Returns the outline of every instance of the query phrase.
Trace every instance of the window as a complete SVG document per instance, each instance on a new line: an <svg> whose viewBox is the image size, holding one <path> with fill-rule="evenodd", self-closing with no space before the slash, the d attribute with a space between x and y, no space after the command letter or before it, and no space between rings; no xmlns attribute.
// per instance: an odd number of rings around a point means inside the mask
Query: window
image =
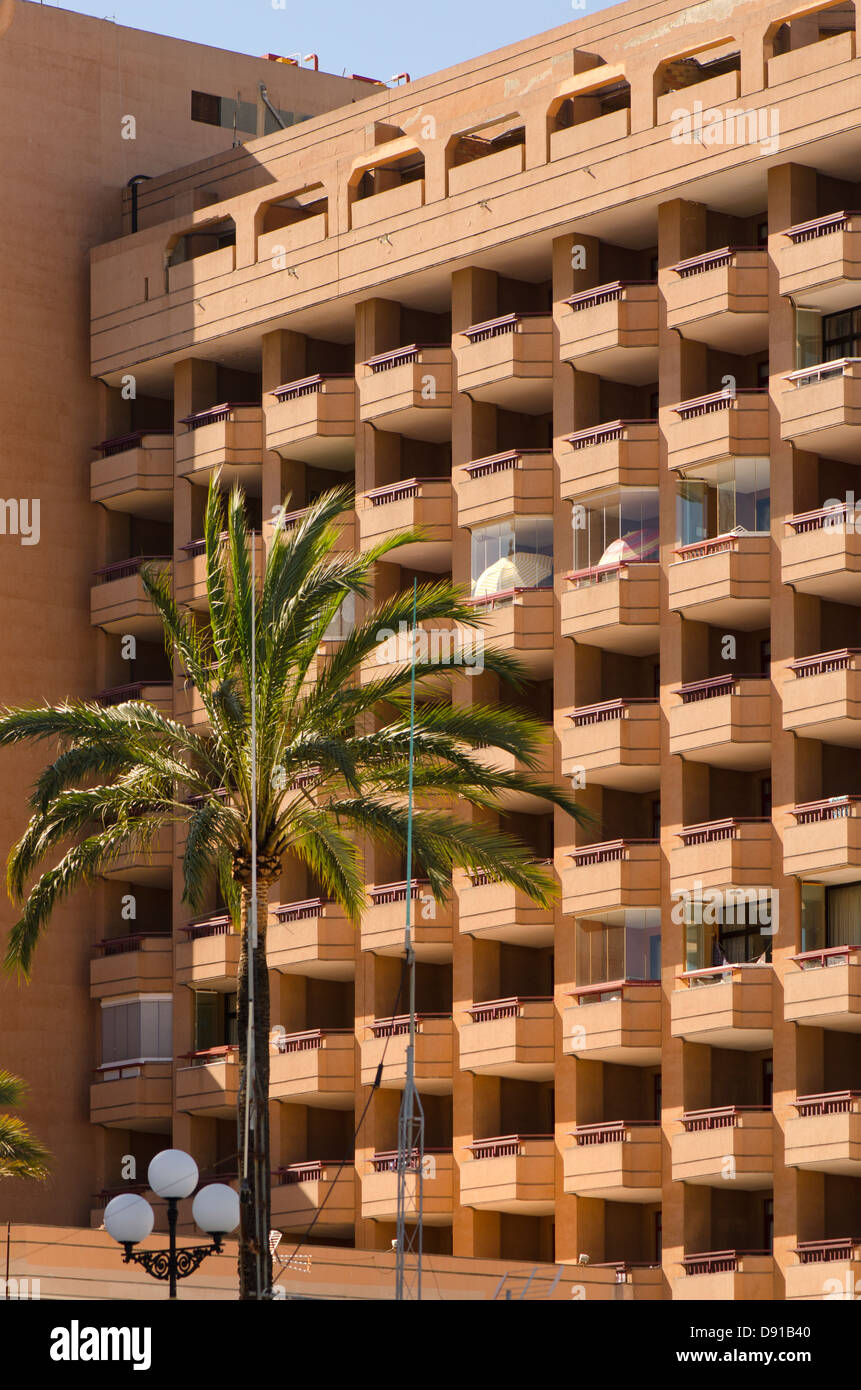
<svg viewBox="0 0 861 1390"><path fill-rule="evenodd" d="M623 980L658 980L660 976L660 909L625 909L602 922L581 918L576 918L576 977L578 986Z"/></svg>
<svg viewBox="0 0 861 1390"><path fill-rule="evenodd" d="M191 96L191 120L214 125L220 125L220 98L215 95L200 92L192 91Z"/></svg>
<svg viewBox="0 0 861 1390"><path fill-rule="evenodd" d="M847 357L861 356L861 307L856 307L842 312L823 316L822 321L822 362L833 361Z"/></svg>
<svg viewBox="0 0 861 1390"><path fill-rule="evenodd" d="M119 1003L103 1003L101 1011L102 1027L102 1063L106 1064L143 1060L171 1060L173 1055L172 1014L172 998L168 996L149 996Z"/></svg>
<svg viewBox="0 0 861 1390"><path fill-rule="evenodd" d="M553 575L552 517L526 516L505 521L473 530L471 534L471 558L472 592L474 596L487 596L517 588L551 587Z"/></svg>
<svg viewBox="0 0 861 1390"><path fill-rule="evenodd" d="M861 882L829 887L823 884L802 883L801 922L801 948L803 952L840 946L861 944Z"/></svg>
<svg viewBox="0 0 861 1390"><path fill-rule="evenodd" d="M191 96L191 120L238 131L255 136L257 129L257 103L239 101L210 94L192 91Z"/></svg>
<svg viewBox="0 0 861 1390"><path fill-rule="evenodd" d="M657 488L622 488L593 496L572 507L572 522L574 533L574 570L579 571L604 566L615 566L624 562L657 562L659 552L659 505Z"/></svg>
<svg viewBox="0 0 861 1390"><path fill-rule="evenodd" d="M237 1016L237 997L235 993L226 994L215 991L199 991L194 991L194 1051L205 1051L215 1047L238 1044Z"/></svg>
<svg viewBox="0 0 861 1390"><path fill-rule="evenodd" d="M690 971L725 965L770 961L773 935L771 898L768 892L755 889L730 888L720 894L721 902L713 901L710 897L689 901L685 907L686 969Z"/></svg>
<svg viewBox="0 0 861 1390"><path fill-rule="evenodd" d="M731 458L715 465L703 467L698 476L687 476L679 480L677 495L677 541L681 546L737 532L766 533L770 525L770 463L768 458Z"/></svg>

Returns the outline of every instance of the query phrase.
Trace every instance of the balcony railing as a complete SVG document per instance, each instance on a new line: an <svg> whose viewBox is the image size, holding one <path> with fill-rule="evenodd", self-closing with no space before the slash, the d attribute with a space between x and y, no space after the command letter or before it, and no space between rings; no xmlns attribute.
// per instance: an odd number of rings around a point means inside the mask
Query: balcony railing
<svg viewBox="0 0 861 1390"><path fill-rule="evenodd" d="M105 440L94 446L105 458L138 448L142 443L143 439L149 436L173 436L173 429L149 429L135 431L124 435Z"/></svg>
<svg viewBox="0 0 861 1390"><path fill-rule="evenodd" d="M277 906L272 909L273 913L280 923L285 923L310 919L319 916L329 904L328 900L318 897L310 899Z"/></svg>
<svg viewBox="0 0 861 1390"><path fill-rule="evenodd" d="M550 592L549 586L519 586L485 595L468 597L463 600L466 604L476 607L481 607L488 611L492 611L498 607L508 606L515 602L518 595L525 593Z"/></svg>
<svg viewBox="0 0 861 1390"><path fill-rule="evenodd" d="M144 689L172 690L172 680L147 680L146 681L134 682L101 691L96 697L97 703L103 706L109 707L140 699Z"/></svg>
<svg viewBox="0 0 861 1390"><path fill-rule="evenodd" d="M627 977L622 979L596 983L580 986L570 992L570 997L576 999L580 1005L609 1002L622 998L625 989L629 987L639 987L659 984L659 980L653 980Z"/></svg>
<svg viewBox="0 0 861 1390"><path fill-rule="evenodd" d="M402 901L406 901L408 884L405 880L388 884L377 885L368 890L373 905L377 906ZM412 880L410 896L412 900L416 900L429 891L429 880Z"/></svg>
<svg viewBox="0 0 861 1390"><path fill-rule="evenodd" d="M272 1174L275 1186L282 1186L324 1180L327 1170L337 1169L343 1165L345 1160L312 1160L279 1167Z"/></svg>
<svg viewBox="0 0 861 1390"><path fill-rule="evenodd" d="M797 534L826 529L844 530L849 523L849 505L844 503L795 515L787 519L786 523Z"/></svg>
<svg viewBox="0 0 861 1390"><path fill-rule="evenodd" d="M410 1015L396 1015L386 1019L377 1019L372 1021L370 1028L373 1037L378 1038L401 1036L409 1033L410 1027ZM451 1020L452 1014L443 1012L423 1012L416 1015L416 1030L421 1034L423 1023L427 1020L440 1019Z"/></svg>
<svg viewBox="0 0 861 1390"><path fill-rule="evenodd" d="M552 450L546 449L531 449L527 450L512 450L481 458L463 466L463 470L472 481L503 472L515 470L520 465L524 454L538 454L550 457Z"/></svg>
<svg viewBox="0 0 861 1390"><path fill-rule="evenodd" d="M569 713L568 717L576 728L586 727L622 719L627 708L638 705L654 705L657 701L645 697L640 698L620 698L577 708Z"/></svg>
<svg viewBox="0 0 861 1390"><path fill-rule="evenodd" d="M326 1028L309 1030L288 1034L277 1034L272 1037L272 1050L280 1054L292 1054L323 1049L327 1036L352 1034L352 1029L346 1028Z"/></svg>
<svg viewBox="0 0 861 1390"><path fill-rule="evenodd" d="M321 391L326 381L335 379L339 380L354 379L354 373L326 373L317 374L282 385L274 389L271 393L279 402L289 401L317 394Z"/></svg>
<svg viewBox="0 0 861 1390"><path fill-rule="evenodd" d="M191 1067L201 1067L214 1063L235 1061L238 1057L238 1046L234 1044L225 1044L206 1049L197 1050L185 1054L181 1054L179 1060L186 1062Z"/></svg>
<svg viewBox="0 0 861 1390"><path fill-rule="evenodd" d="M637 564L653 564L653 561L626 561L597 565L578 570L566 572L565 578L576 588L618 578L629 571L636 572Z"/></svg>
<svg viewBox="0 0 861 1390"><path fill-rule="evenodd" d="M590 846L580 847L570 852L568 857L572 859L576 867L623 861L627 856L630 847L638 845L658 845L660 841L656 838L633 839L617 840Z"/></svg>
<svg viewBox="0 0 861 1390"><path fill-rule="evenodd" d="M409 345L380 354L366 360L365 366L370 367L372 374L378 374L412 362L418 361L422 351L430 349L448 349L451 345L447 343L424 343Z"/></svg>
<svg viewBox="0 0 861 1390"><path fill-rule="evenodd" d="M861 1260L861 1238L843 1237L824 1240L798 1242L794 1252L798 1255L800 1264L805 1265L854 1260Z"/></svg>
<svg viewBox="0 0 861 1390"><path fill-rule="evenodd" d="M553 1134L521 1134L477 1140L465 1146L472 1152L473 1159L488 1159L504 1157L518 1156L525 1153L524 1145L529 1142L536 1141L548 1141L553 1139Z"/></svg>
<svg viewBox="0 0 861 1390"><path fill-rule="evenodd" d="M762 388L754 389L716 392L683 402L673 407L676 414L683 420L695 418L729 409L738 398L763 397L768 393Z"/></svg>
<svg viewBox="0 0 861 1390"><path fill-rule="evenodd" d="M718 554L737 550L742 536L737 534L728 534L675 547L674 552L681 561L686 561L704 558ZM746 536L758 534L759 533L745 533Z"/></svg>
<svg viewBox="0 0 861 1390"><path fill-rule="evenodd" d="M770 1108L765 1106L727 1106L686 1112L679 1118L685 1133L691 1133L738 1127L742 1123L746 1114L770 1113Z"/></svg>
<svg viewBox="0 0 861 1390"><path fill-rule="evenodd" d="M380 1173L398 1173L398 1151L380 1151L372 1155L371 1159L372 1171ZM421 1156L418 1149L414 1149L408 1156L407 1171L418 1171L421 1166ZM423 1152L425 1159L430 1155L451 1154L451 1149L425 1147Z"/></svg>
<svg viewBox="0 0 861 1390"><path fill-rule="evenodd" d="M855 357L848 357L823 363L807 368L800 369L785 375L783 379L791 384L797 389L845 374L856 363L861 364L861 358Z"/></svg>
<svg viewBox="0 0 861 1390"><path fill-rule="evenodd" d="M103 939L97 943L95 948L101 956L113 956L134 952L140 949L141 943L149 940L170 941L170 933L165 931L154 932L141 932L119 937Z"/></svg>
<svg viewBox="0 0 861 1390"><path fill-rule="evenodd" d="M839 967L847 964L851 956L861 951L861 943L854 945L843 945L798 953L790 958L803 970Z"/></svg>
<svg viewBox="0 0 861 1390"><path fill-rule="evenodd" d="M418 478L418 477L374 489L365 493L364 497L374 508L391 503L419 497L424 483L445 483L447 479L439 477Z"/></svg>
<svg viewBox="0 0 861 1390"><path fill-rule="evenodd" d="M226 935L232 931L232 923L229 913L210 914L189 920L182 928L189 940Z"/></svg>
<svg viewBox="0 0 861 1390"><path fill-rule="evenodd" d="M533 312L512 313L498 317L494 319L470 326L462 331L464 336L473 344L515 332L519 322L531 318L548 318L547 314L540 311Z"/></svg>
<svg viewBox="0 0 861 1390"><path fill-rule="evenodd" d="M631 1137L630 1131L640 1128L653 1128L660 1122L656 1120L646 1121L621 1121L602 1122L578 1126L571 1133L577 1147L584 1147L629 1141Z"/></svg>
<svg viewBox="0 0 861 1390"><path fill-rule="evenodd" d="M846 226L850 219L860 214L850 211L843 211L834 213L792 227L781 233L794 244L799 244L810 241L829 234Z"/></svg>
<svg viewBox="0 0 861 1390"><path fill-rule="evenodd" d="M768 819L763 817L749 817L747 818L731 818L684 827L677 832L684 845L688 846L713 843L740 838L744 826L751 824L769 824Z"/></svg>
<svg viewBox="0 0 861 1390"><path fill-rule="evenodd" d="M179 423L185 424L190 432L211 424L228 419L232 412L239 409L259 408L260 402L251 401L222 403L203 411L194 413L180 419Z"/></svg>
<svg viewBox="0 0 861 1390"><path fill-rule="evenodd" d="M861 799L860 795L846 795L797 805L790 810L798 825L804 825L849 818L857 815L857 807Z"/></svg>
<svg viewBox="0 0 861 1390"><path fill-rule="evenodd" d="M730 1272L738 1272L745 1257L769 1257L772 1252L768 1250L727 1250L729 1251L707 1252L683 1257L681 1262L687 1275L712 1274Z"/></svg>
<svg viewBox="0 0 861 1390"><path fill-rule="evenodd" d="M630 287L641 285L655 286L656 282L649 280L612 281L604 285L580 292L566 298L563 302L573 310L577 311L603 304L617 301L622 299L626 290Z"/></svg>
<svg viewBox="0 0 861 1390"><path fill-rule="evenodd" d="M798 1112L799 1117L806 1118L837 1114L858 1113L861 1102L861 1091L853 1090L846 1090L829 1093L798 1096L790 1103Z"/></svg>
<svg viewBox="0 0 861 1390"><path fill-rule="evenodd" d="M139 573L142 567L149 564L169 564L172 556L160 555L143 555L122 561L116 562L93 571L93 575L97 584L105 584L120 579L131 577Z"/></svg>
<svg viewBox="0 0 861 1390"><path fill-rule="evenodd" d="M731 692L740 682L748 680L761 680L766 678L761 675L735 675L731 674L685 684L676 688L675 693L680 696L684 704L696 703L718 697Z"/></svg>
<svg viewBox="0 0 861 1390"><path fill-rule="evenodd" d="M670 269L682 278L686 279L725 265L730 265L735 257L740 252L748 252L762 250L756 247L725 247L698 256L686 259L675 264Z"/></svg>
<svg viewBox="0 0 861 1390"><path fill-rule="evenodd" d="M649 426L656 427L656 422L652 420L628 420L618 419L579 431L565 437L567 442L574 450L578 450L623 439L628 429L637 426Z"/></svg>
<svg viewBox="0 0 861 1390"><path fill-rule="evenodd" d="M789 669L793 671L797 680L798 679L852 668L855 659L861 654L861 649L853 649L846 648L799 659L789 664Z"/></svg>
<svg viewBox="0 0 861 1390"><path fill-rule="evenodd" d="M509 998L482 1002L471 1005L467 1010L474 1023L483 1023L508 1018L516 1018L520 1015L523 1005L530 1002L552 1002L552 996L515 996Z"/></svg>

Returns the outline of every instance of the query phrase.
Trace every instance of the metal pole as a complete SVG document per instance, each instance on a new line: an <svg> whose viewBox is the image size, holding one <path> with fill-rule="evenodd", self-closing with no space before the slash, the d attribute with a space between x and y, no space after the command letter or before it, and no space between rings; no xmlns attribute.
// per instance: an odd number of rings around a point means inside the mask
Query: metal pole
<svg viewBox="0 0 861 1390"><path fill-rule="evenodd" d="M170 1196L167 1200L167 1216L169 1232L169 1299L177 1299L177 1258L176 1231L178 1215L178 1199Z"/></svg>
<svg viewBox="0 0 861 1390"><path fill-rule="evenodd" d="M252 1148L254 1174L253 1228L256 1248L255 1260L256 1294L260 1300L262 1289L262 1256L260 1210L260 1177L258 1143L258 1098L256 1094L256 1057L255 1034L257 924L257 761L256 738L256 603L255 534L251 531L252 590L251 597L251 747L250 758L251 794L251 887L247 927L249 980L248 987L247 1065L243 1154L243 1181L247 1185L249 1177L249 1146L252 1132L255 1138Z"/></svg>
<svg viewBox="0 0 861 1390"><path fill-rule="evenodd" d="M408 774L408 809L406 859L405 955L408 974L409 1032L406 1054L405 1086L399 1116L397 1177L398 1181L396 1262L396 1301L403 1301L406 1293L406 1256L410 1247L416 1256L415 1289L416 1299L421 1300L424 1140L424 1115L415 1085L415 1048L416 1026L415 999L415 957L411 930L414 769L415 693L417 583L414 579L413 612L413 641L410 706L410 728ZM408 1179L411 1175L414 1183L414 1226L411 1241L407 1236Z"/></svg>

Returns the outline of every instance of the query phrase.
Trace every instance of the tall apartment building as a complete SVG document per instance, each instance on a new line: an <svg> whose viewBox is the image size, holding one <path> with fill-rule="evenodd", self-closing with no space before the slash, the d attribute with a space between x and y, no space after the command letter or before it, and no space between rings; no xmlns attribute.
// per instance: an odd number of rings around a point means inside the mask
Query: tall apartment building
<svg viewBox="0 0 861 1390"><path fill-rule="evenodd" d="M239 480L263 543L288 497L293 514L335 482L355 484L356 512L343 518L344 546L361 546L412 522L426 529L399 565L380 565L377 596L448 573L469 588L488 637L527 664L530 706L548 725L547 773L573 779L597 823L588 831L535 800L514 800L499 819L554 863L561 896L554 911L540 912L505 887L460 874L433 919L418 919L418 1074L430 1162L424 1183L425 1249L488 1260L577 1261L614 1267L636 1298L815 1298L861 1272L861 552L854 509L861 404L861 215L858 38L853 4L794 7L784 0L693 7L636 1L154 177L137 189L136 232L126 191L122 233L91 254L91 376L99 383L100 443L82 504L83 440L74 452L66 434L63 469L72 469L80 535L63 515L59 562L79 577L87 552L96 571L89 594L98 665L85 691L85 662L67 669L39 647L50 688L123 699L130 689L202 727L203 709L179 671L170 671L138 575L142 556L171 564L178 600L203 613L202 517L208 479ZM54 969L75 960L75 1039L62 1039L69 1076L97 1068L88 1100L77 1093L68 1201L89 1208L93 1171L80 1160L99 1147L104 1194L120 1187L123 1154L140 1167L171 1135L203 1168L227 1176L235 1159L237 939L213 894L210 912L190 921L182 904L176 842L143 863L129 857L83 911L79 902L51 929ZM397 1110L404 1079L404 1021L391 1017L398 996L406 883L403 862L372 845L368 857L368 907L358 925L342 917L295 864L286 861L269 932L272 1020L273 1225L300 1238L316 1216L312 1241L389 1250L396 1220ZM27 557L38 623L57 596L43 549ZM22 404L21 445L50 424L43 378ZM36 979L30 999L44 1026L53 997L70 1011L68 982ZM55 611L67 635L63 659L91 648L82 614ZM458 676L452 700L499 699L489 675ZM116 174L104 217L118 209L124 178ZM4 797L4 833L21 817ZM386 1044L382 1086L370 1091Z"/></svg>
<svg viewBox="0 0 861 1390"><path fill-rule="evenodd" d="M259 96L260 81L285 121L301 120L368 95L368 83L152 35L54 8L19 1L0 10L0 224L3 253L0 263L0 589L4 642L0 703L30 705L67 696L89 698L102 688L99 630L90 624L90 583L105 550L103 510L91 502L89 472L93 444L102 439L101 385L90 375L87 337L90 247L123 231L123 191L128 222L133 195L127 181L139 175L166 175L181 162L244 154L233 150L234 120L240 141L278 126ZM101 891L64 904L41 946L31 989L0 979L0 1065L28 1079L31 1089L26 1119L57 1157L49 1188L3 1184L1 1216L68 1224L89 1221L90 1193L101 1186L100 1132L89 1123L89 1087L99 1058L89 997L89 964L96 942L116 928ZM45 757L7 749L0 760L0 841L2 858L27 823L26 795ZM208 194L190 189L177 192L176 208L192 215ZM3 892L0 913L3 940L16 917Z"/></svg>

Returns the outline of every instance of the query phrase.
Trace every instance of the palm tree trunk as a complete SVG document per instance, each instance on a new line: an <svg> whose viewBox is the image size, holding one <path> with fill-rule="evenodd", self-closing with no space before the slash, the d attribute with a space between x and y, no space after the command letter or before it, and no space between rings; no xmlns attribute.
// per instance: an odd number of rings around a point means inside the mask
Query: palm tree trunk
<svg viewBox="0 0 861 1390"><path fill-rule="evenodd" d="M266 938L269 882L258 876L257 935L254 975L254 1065L249 1069L248 1045L250 961L247 929L251 887L243 882L241 892L242 918L238 990L238 1041L239 1063L238 1112L238 1146L240 1179L244 1176L246 1104L250 1100L249 1114L257 1122L248 1135L248 1162L247 1183L240 1182L239 1296L242 1301L271 1297L272 1263L269 1248L271 1217L270 1139L269 1133L270 1015L269 981L266 959Z"/></svg>

